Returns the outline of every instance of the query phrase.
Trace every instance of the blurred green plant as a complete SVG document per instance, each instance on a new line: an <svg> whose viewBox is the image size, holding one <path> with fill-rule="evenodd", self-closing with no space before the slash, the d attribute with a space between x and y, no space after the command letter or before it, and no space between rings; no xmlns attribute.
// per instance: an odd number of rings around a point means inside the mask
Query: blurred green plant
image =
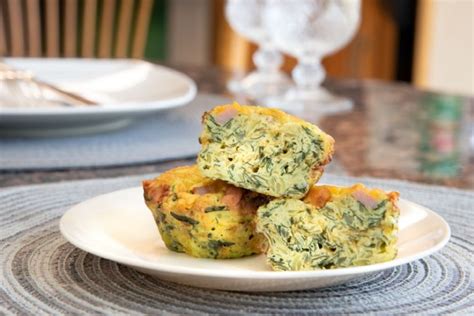
<svg viewBox="0 0 474 316"><path fill-rule="evenodd" d="M162 61L166 59L167 25L167 0L154 0L153 10L150 23L149 30L145 52L145 59Z"/></svg>
<svg viewBox="0 0 474 316"><path fill-rule="evenodd" d="M447 178L455 176L460 172L460 167L461 145L459 141L462 119L462 115L463 103L461 98L453 96L431 95L424 100L425 115L422 126L422 138L420 146L421 157L420 162L420 167L422 172L427 175L434 178Z"/></svg>

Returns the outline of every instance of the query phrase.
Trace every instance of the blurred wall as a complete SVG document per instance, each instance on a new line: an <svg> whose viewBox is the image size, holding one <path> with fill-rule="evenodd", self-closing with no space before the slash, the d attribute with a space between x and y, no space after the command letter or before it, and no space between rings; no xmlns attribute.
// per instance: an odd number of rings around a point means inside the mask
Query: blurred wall
<svg viewBox="0 0 474 316"><path fill-rule="evenodd" d="M418 4L414 75L414 81L416 85L426 88L470 95L474 95L474 17L474 1L470 0L419 0Z"/></svg>
<svg viewBox="0 0 474 316"><path fill-rule="evenodd" d="M190 65L208 65L211 61L211 50L213 13L212 2L208 0L168 0L167 47L166 51L167 61L173 64Z"/></svg>

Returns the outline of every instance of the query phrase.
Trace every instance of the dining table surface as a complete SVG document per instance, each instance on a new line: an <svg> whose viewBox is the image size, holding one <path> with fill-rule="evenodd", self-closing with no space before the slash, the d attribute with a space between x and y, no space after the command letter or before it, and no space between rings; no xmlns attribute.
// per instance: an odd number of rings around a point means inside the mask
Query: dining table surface
<svg viewBox="0 0 474 316"><path fill-rule="evenodd" d="M342 113L312 117L310 111L302 112L301 116L317 124L336 139L334 163L337 167L337 172L351 176L395 179L474 190L474 98L466 96L424 90L407 83L375 80L337 79L328 78L323 85L333 93L353 100L353 109ZM193 164L195 158L189 158L116 166L100 167L15 170L0 170L0 187L84 179L117 177L121 176L148 173L158 173L176 166ZM238 100L242 100L241 96L233 96L226 88L226 83L234 74L215 67L182 66L170 65L185 73L195 80L199 92L226 96ZM255 103L253 100L244 100L244 102Z"/></svg>
<svg viewBox="0 0 474 316"><path fill-rule="evenodd" d="M187 280L199 277L201 269L182 277L183 285L165 274L157 278L123 264L108 255L110 249L132 249L128 258L154 258L140 251L155 247L155 239L145 239L142 222L134 211L141 210L152 219L143 202L139 186L141 181L177 166L194 164L200 146L197 140L201 127L199 119L203 112L222 102L260 103L228 92L226 86L227 80L241 76L215 67L207 67L166 65L188 74L197 84L198 94L190 104L138 119L128 127L113 131L63 137L0 137L0 310L0 314L60 315L65 314L175 314L179 315L214 314L369 314L373 315L412 314L474 314L473 278L472 207L474 203L474 97L424 90L407 83L370 80L328 78L323 85L332 93L351 100L353 106L344 112L328 113L324 105L289 110L304 119L316 124L335 139L335 153L320 182L347 186L357 181L370 187L399 192L405 206L400 208L399 265L353 276L339 285L295 291L274 292L274 288L263 288L265 292L226 291L188 286ZM88 227L78 231L79 240L90 238L92 247L76 247L61 220L80 206L91 209L72 222ZM101 214L108 207L97 203L103 198L112 203L110 223L116 223L113 230L103 222L88 221L85 214ZM93 252L105 240L111 240L113 246ZM119 215L133 209L129 218ZM141 195L128 196L123 192L135 192ZM420 213L405 205L415 205ZM223 278L231 287L233 280ZM403 263L407 254L412 259ZM137 209L129 207L136 201ZM304 289L295 283L294 289Z"/></svg>

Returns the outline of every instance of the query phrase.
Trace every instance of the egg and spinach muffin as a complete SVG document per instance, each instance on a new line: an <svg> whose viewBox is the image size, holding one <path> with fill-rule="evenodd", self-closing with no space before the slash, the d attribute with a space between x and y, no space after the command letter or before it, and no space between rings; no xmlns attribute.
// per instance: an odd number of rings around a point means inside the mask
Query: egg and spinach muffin
<svg viewBox="0 0 474 316"><path fill-rule="evenodd" d="M378 189L369 189L360 184L351 187L343 188L332 186L314 186L302 200L292 199L276 199L259 208L257 218L257 231L264 234L268 242L266 253L269 265L276 271L326 269L373 264L395 259L397 252L396 244L397 238L399 210L396 204L398 192L385 193Z"/></svg>
<svg viewBox="0 0 474 316"><path fill-rule="evenodd" d="M234 186L219 180L213 180L204 177L195 166L179 167L168 171L154 179L143 182L144 196L146 204L153 214L156 223L161 236L166 246L171 250L188 254L195 257L206 258L237 258L259 253L262 251L263 236L255 232L255 218L258 207L267 201L267 197Z"/></svg>
<svg viewBox="0 0 474 316"><path fill-rule="evenodd" d="M214 179L220 179L246 189L275 197L288 197L299 198L303 197L322 174L323 166L330 162L333 151L334 142L333 138L322 131L317 126L287 114L279 110L254 106L242 106L235 103L231 105L218 106L203 115L203 130L199 139L202 147L198 157L198 165L204 176Z"/></svg>

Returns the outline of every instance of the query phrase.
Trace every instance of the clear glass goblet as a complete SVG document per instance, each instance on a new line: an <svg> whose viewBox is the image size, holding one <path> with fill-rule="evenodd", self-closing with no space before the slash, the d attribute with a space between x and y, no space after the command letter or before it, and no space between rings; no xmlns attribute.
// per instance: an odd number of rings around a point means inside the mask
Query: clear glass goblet
<svg viewBox="0 0 474 316"><path fill-rule="evenodd" d="M266 0L228 0L225 10L227 20L232 28L238 33L253 42L257 43L259 46L258 50L253 54L253 59L256 69L241 80L233 80L228 83L228 87L232 92L245 95L256 100L276 94L281 94L289 88L291 84L290 77L280 70L283 60L282 54L277 50L272 42L270 37L262 22L263 11L266 6Z"/></svg>
<svg viewBox="0 0 474 316"><path fill-rule="evenodd" d="M301 110L325 113L338 112L351 109L353 103L348 99L333 95L320 86L326 75L324 68L321 63L323 57L341 48L350 41L358 28L360 17L360 0L268 0L263 19L264 24L276 46L285 52L298 58L298 63L292 72L292 77L296 85L287 91L284 97L268 98L266 102L270 105L282 107L289 111L297 112Z"/></svg>

